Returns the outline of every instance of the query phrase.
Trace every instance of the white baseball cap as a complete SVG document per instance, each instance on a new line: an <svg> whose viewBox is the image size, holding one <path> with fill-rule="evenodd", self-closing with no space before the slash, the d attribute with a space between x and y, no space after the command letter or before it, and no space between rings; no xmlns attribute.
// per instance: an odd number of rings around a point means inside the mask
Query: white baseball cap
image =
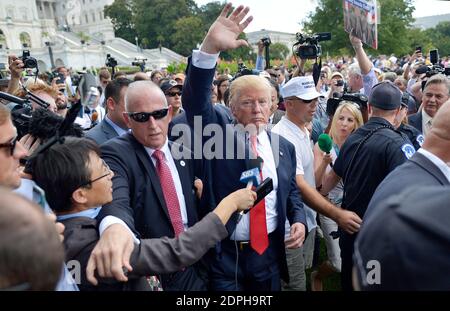
<svg viewBox="0 0 450 311"><path fill-rule="evenodd" d="M282 87L281 92L283 98L288 98L294 96L303 100L310 100L315 99L323 95L317 92L315 84L312 76L304 76L302 77L295 77L290 80Z"/></svg>

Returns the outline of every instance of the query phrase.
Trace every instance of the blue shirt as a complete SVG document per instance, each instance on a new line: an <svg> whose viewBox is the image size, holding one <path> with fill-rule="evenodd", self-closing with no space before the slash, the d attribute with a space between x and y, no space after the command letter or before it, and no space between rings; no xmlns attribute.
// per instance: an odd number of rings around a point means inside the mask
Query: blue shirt
<svg viewBox="0 0 450 311"><path fill-rule="evenodd" d="M127 130L125 130L119 126L109 119L107 115L106 115L104 119L116 132L119 136L123 135L123 134L127 133Z"/></svg>

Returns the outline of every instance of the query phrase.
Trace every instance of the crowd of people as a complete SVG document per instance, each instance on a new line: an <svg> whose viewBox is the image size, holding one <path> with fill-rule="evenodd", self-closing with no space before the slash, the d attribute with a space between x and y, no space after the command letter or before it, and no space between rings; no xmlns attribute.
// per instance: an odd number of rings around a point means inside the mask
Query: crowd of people
<svg viewBox="0 0 450 311"><path fill-rule="evenodd" d="M22 59L9 55L10 77L0 96L0 290L47 290L116 291L139 290L192 291L257 291L304 290L322 291L324 282L332 274L340 274L342 290L449 290L450 224L450 79L441 73L415 72L422 66L431 66L420 50L399 60L396 56L369 58L360 39L350 34L349 39L355 51L354 57L327 60L319 70L305 71L305 60L299 60L299 66L290 72L283 67L264 68L263 43L259 44L256 72L233 77L215 70L220 53L249 44L237 38L252 21L248 8L227 4L206 35L199 49L193 51L185 73L170 74L165 71L141 72L131 76L119 71L112 76L108 68L101 68L97 74L80 73L81 79L65 67L55 68L55 78L45 77L24 79ZM322 238L326 247L327 260L318 263L318 252ZM258 186L264 182L272 186L264 195ZM311 281L307 282L307 270L312 268ZM448 67L448 56L439 64Z"/></svg>

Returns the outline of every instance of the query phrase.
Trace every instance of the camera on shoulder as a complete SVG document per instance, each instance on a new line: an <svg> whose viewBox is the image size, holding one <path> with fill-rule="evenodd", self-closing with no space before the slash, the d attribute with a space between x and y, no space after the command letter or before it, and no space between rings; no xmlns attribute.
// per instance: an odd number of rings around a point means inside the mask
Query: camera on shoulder
<svg viewBox="0 0 450 311"><path fill-rule="evenodd" d="M296 36L297 42L293 46L295 55L302 59L315 59L322 55L322 50L319 44L320 41L327 41L331 40L331 33L328 32L324 33L318 33L310 36L305 34L297 33Z"/></svg>

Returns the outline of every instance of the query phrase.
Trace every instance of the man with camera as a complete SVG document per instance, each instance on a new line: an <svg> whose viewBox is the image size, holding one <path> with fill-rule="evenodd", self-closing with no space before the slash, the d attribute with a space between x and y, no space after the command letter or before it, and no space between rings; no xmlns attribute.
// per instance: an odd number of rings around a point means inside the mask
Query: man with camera
<svg viewBox="0 0 450 311"><path fill-rule="evenodd" d="M320 192L324 195L328 194L338 183L342 178L344 185L344 193L342 208L355 212L362 219L371 198L377 187L390 172L403 163L414 154L415 150L408 138L394 128L395 121L401 109L401 103L402 93L391 81L386 81L375 85L369 98L368 110L370 117L369 121L350 135L341 149L333 168L327 176ZM352 282L351 278L353 247L357 234L351 235L341 231L340 238L342 265L341 281L343 290L352 290Z"/></svg>

